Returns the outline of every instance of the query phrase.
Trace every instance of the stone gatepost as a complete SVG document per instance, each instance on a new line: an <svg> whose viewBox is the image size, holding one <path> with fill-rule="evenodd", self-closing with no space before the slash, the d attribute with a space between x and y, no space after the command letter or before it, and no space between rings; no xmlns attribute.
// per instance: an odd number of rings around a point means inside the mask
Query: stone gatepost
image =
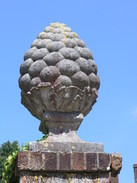
<svg viewBox="0 0 137 183"><path fill-rule="evenodd" d="M21 65L20 70L21 75L19 79L19 85L21 89L22 104L37 118L41 121L39 129L41 132L49 136L45 140L38 142L30 142L28 151L20 152L18 154L16 165L16 171L20 183L27 183L31 182L44 183L102 183L118 183L118 177L122 164L122 157L118 154L111 154L105 153L103 144L99 143L88 143L81 140L77 135L77 131L83 119L89 112L91 110L97 99L100 82L97 72L97 67L93 59L93 56L90 50L86 47L84 42L68 27L64 24L58 23L53 23L42 31L33 42L30 49L24 54L24 61Z"/></svg>
<svg viewBox="0 0 137 183"><path fill-rule="evenodd" d="M137 164L135 164L133 165L134 171L134 173L135 183L137 183Z"/></svg>

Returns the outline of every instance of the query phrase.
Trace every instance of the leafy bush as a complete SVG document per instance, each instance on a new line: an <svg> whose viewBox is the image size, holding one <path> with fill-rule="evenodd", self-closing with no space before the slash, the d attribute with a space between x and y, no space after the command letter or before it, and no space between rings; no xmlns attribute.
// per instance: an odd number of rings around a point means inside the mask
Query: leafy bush
<svg viewBox="0 0 137 183"><path fill-rule="evenodd" d="M17 151L19 146L17 141L15 141L12 143L11 144L8 140L7 142L2 144L0 148L0 182L2 183L2 174L4 170L4 164L6 160L12 153L13 152Z"/></svg>
<svg viewBox="0 0 137 183"><path fill-rule="evenodd" d="M9 141L5 143L0 147L0 183L18 183L17 179L16 181L15 178L14 170L15 164L15 160L19 151L24 151L29 149L29 143L25 143L27 144L24 146L19 146L17 141L15 141L11 144ZM41 141L46 139L47 138L47 134L46 136L44 136L39 140L36 141Z"/></svg>

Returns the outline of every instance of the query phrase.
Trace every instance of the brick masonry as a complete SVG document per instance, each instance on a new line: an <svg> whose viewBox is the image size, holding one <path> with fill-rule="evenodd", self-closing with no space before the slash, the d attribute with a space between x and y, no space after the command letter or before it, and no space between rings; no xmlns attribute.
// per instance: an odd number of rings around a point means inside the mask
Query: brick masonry
<svg viewBox="0 0 137 183"><path fill-rule="evenodd" d="M66 181L66 182L71 180L71 182L79 182L77 181L76 181L80 175L84 177L84 179L81 183L88 181L92 183L118 183L118 173L119 173L122 166L122 159L120 155L118 154L96 153L84 153L72 152L68 153L54 152L37 152L25 151L23 152L19 152L17 158L16 165L17 175L20 176L20 181L21 183L30 182L59 182L56 180L60 179L60 182ZM64 175L65 179L60 177ZM80 183L80 178L79 181Z"/></svg>
<svg viewBox="0 0 137 183"><path fill-rule="evenodd" d="M19 171L23 171L28 170L35 171L35 170L39 171L43 170L46 171L50 171L54 172L55 171L59 171L72 172L70 171L77 172L85 171L88 172L98 172L96 171L104 172L108 172L111 170L115 175L119 173L122 166L122 159L120 155L118 154L97 153L77 153L71 152L73 153L49 152L33 152L26 151L22 152L19 152L17 158L17 167Z"/></svg>
<svg viewBox="0 0 137 183"><path fill-rule="evenodd" d="M84 153L73 152L72 155L72 169L75 171L83 171L81 170L85 169L84 158Z"/></svg>

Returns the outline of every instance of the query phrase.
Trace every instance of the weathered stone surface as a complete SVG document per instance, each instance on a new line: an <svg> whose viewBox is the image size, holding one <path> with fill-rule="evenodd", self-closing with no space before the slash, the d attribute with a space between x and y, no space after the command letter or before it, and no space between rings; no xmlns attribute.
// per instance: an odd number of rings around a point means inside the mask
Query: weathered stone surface
<svg viewBox="0 0 137 183"><path fill-rule="evenodd" d="M56 152L60 151L58 152L68 152L66 153L73 152L82 152L80 153L88 152L93 153L98 152L102 152L103 154L104 150L104 145L100 143L90 143L82 141L81 143L81 141L65 142L51 142L46 140L46 142L42 141L44 142L30 142L29 145L29 150L32 151L43 151Z"/></svg>
<svg viewBox="0 0 137 183"><path fill-rule="evenodd" d="M34 61L30 58L26 60L21 64L20 68L20 72L22 76L23 75L27 73L29 68L33 62Z"/></svg>
<svg viewBox="0 0 137 183"><path fill-rule="evenodd" d="M56 34L57 33L53 34L53 32L41 32L38 36L38 38L43 39L51 39L53 41L59 41L65 37L64 34L59 33L58 35L58 33Z"/></svg>
<svg viewBox="0 0 137 183"><path fill-rule="evenodd" d="M44 32L50 32L57 33L52 31L56 30L53 28L54 27L48 26L44 29ZM59 33L61 32L56 32Z"/></svg>
<svg viewBox="0 0 137 183"><path fill-rule="evenodd" d="M37 48L35 47L31 47L33 48L28 49L26 52L24 56L24 60L29 59L27 58L32 58L32 56L33 52L37 50Z"/></svg>
<svg viewBox="0 0 137 183"><path fill-rule="evenodd" d="M51 32L51 31L56 34L57 33L62 33L64 31L60 28L51 28L53 29L49 31ZM47 32L48 30L49 28L50 30L50 25L49 27L45 27L47 28L43 31Z"/></svg>
<svg viewBox="0 0 137 183"><path fill-rule="evenodd" d="M66 47L73 48L76 46L77 46L77 42L73 39L67 38L65 38L61 40L65 45Z"/></svg>
<svg viewBox="0 0 137 183"><path fill-rule="evenodd" d="M71 48L65 48L67 47L60 49L59 51L64 57L65 58L67 59L74 60L74 61L80 57L80 54L79 56L78 52Z"/></svg>
<svg viewBox="0 0 137 183"><path fill-rule="evenodd" d="M58 69L54 66L47 66L49 67L45 67L40 73L40 77L42 81L49 82L53 82L59 77L60 73Z"/></svg>
<svg viewBox="0 0 137 183"><path fill-rule="evenodd" d="M81 71L82 71L88 75L92 73L92 72L96 74L97 72L97 67L94 61L90 59L91 60L87 60L83 58L80 58L76 60L76 61L80 67Z"/></svg>
<svg viewBox="0 0 137 183"><path fill-rule="evenodd" d="M40 83L37 88L31 88L31 92L26 94L27 93L23 93L22 97L22 101L24 105L28 108L33 115L37 116L38 119L43 119L44 114L48 114L49 118L42 120L43 125L41 125L45 128L44 120L46 120L46 124L48 122L52 122L53 119L55 115L58 115L66 120L64 121L66 125L70 123L71 122L72 123L76 119L80 120L78 116L82 116L87 114L91 108L93 103L95 102L97 97L97 93L96 89L92 91L89 87L83 89L85 90L81 90L77 87L71 86L59 88L56 89L49 84L47 84L48 80L46 83ZM45 71L44 71L43 75L41 78L41 80L46 76ZM54 111L54 113L50 112L47 111ZM41 127L40 130L44 132ZM48 68L48 67L45 67L44 70ZM47 75L47 79L48 77L51 75ZM50 79L54 79L52 76ZM60 122L58 124L60 127ZM55 66L51 66L49 67L54 67ZM77 122L81 122L81 120ZM56 121L55 124L57 124L57 123ZM54 85L54 80L53 83Z"/></svg>
<svg viewBox="0 0 137 183"><path fill-rule="evenodd" d="M52 28L52 32L56 34L57 33L63 33L68 32L72 32L71 28L67 27L62 27L58 28ZM44 30L47 31L48 27ZM51 28L51 27L50 26L50 28Z"/></svg>
<svg viewBox="0 0 137 183"><path fill-rule="evenodd" d="M77 72L80 71L80 68L78 64L77 63L67 59L64 59L60 61L57 65L57 67L62 75L64 75L69 76L69 77L73 75Z"/></svg>
<svg viewBox="0 0 137 183"><path fill-rule="evenodd" d="M114 175L120 172L120 171L122 167L122 158L120 154L112 154L111 157L112 164L111 167L112 165L112 170Z"/></svg>
<svg viewBox="0 0 137 183"><path fill-rule="evenodd" d="M34 62L33 62L29 68L28 73L33 77L38 77L42 69L46 67L47 66L45 62L42 60L38 60Z"/></svg>
<svg viewBox="0 0 137 183"><path fill-rule="evenodd" d="M66 24L57 22L55 23L50 23L50 26L54 28L62 28L66 27Z"/></svg>
<svg viewBox="0 0 137 183"><path fill-rule="evenodd" d="M62 40L65 36L62 34L58 34L54 33L56 34L52 34L51 40L54 41L58 41Z"/></svg>
<svg viewBox="0 0 137 183"><path fill-rule="evenodd" d="M24 58L25 60L29 58L30 58L34 59L31 61L36 61L42 59L46 62L48 66L56 65L59 61L63 60L63 58L70 59L71 61L80 60L79 63L80 69L77 70L77 72L81 70L83 72L88 75L92 72L96 74L97 72L96 64L92 61L86 62L89 64L84 64L86 63L84 59L82 60L83 57L88 59L92 58L92 54L89 49L85 48L85 43L81 40L79 39L77 34L70 29L70 28L63 24L57 23L58 24L54 23L44 29L45 32L41 32L38 36L38 38L34 40L32 44L30 49L25 53ZM27 61L26 63L24 62L20 69L21 75L23 75L27 73L29 68L33 63ZM70 67L67 63L66 66L66 67ZM39 77L39 75L38 75L34 77ZM66 71L68 69L67 68L64 70ZM72 65L75 65L75 61L74 64ZM49 49L50 53L48 51ZM74 72L73 75L75 74Z"/></svg>
<svg viewBox="0 0 137 183"><path fill-rule="evenodd" d="M51 35L52 33L47 34L47 33L44 32L40 32L37 38L40 39L51 39Z"/></svg>
<svg viewBox="0 0 137 183"><path fill-rule="evenodd" d="M36 183L71 183L69 182L74 183L109 183L108 174L104 173L101 175L95 175L97 174L92 175L84 173L80 174L76 173L58 173L47 173L45 174L43 173L40 174L36 173L35 172L33 176L31 173L25 172L27 173L21 173L21 177L20 179L21 183L27 183L31 182ZM113 181L112 183L114 183Z"/></svg>
<svg viewBox="0 0 137 183"><path fill-rule="evenodd" d="M91 70L91 72L95 73L97 76L97 66L94 60L90 59L88 60L89 66L89 67Z"/></svg>
<svg viewBox="0 0 137 183"><path fill-rule="evenodd" d="M29 74L27 72L26 74L22 76L19 80L19 84L20 88L24 90L24 91L28 91L30 88L30 83L31 79Z"/></svg>
<svg viewBox="0 0 137 183"><path fill-rule="evenodd" d="M56 152L61 151L59 152L64 152L64 151L68 153L69 152L82 152L80 153L89 152L93 152L91 153L100 152L104 152L104 148L103 144L99 143L91 143L78 141L74 142L47 142L47 139L46 142L30 142L29 145L29 150L32 151L43 151Z"/></svg>
<svg viewBox="0 0 137 183"><path fill-rule="evenodd" d="M55 82L54 85L55 86L61 85L62 86L71 86L72 84L72 82L70 78L64 75L60 75Z"/></svg>
<svg viewBox="0 0 137 183"><path fill-rule="evenodd" d="M41 120L42 120L44 111L46 112L47 110L52 111L67 112L78 111L85 115L89 112L96 101L97 95L97 91L99 88L100 81L97 75L97 67L94 61L92 60L93 58L91 51L85 47L85 43L80 39L77 34L64 24L54 23L49 26L45 28L44 32L42 32L38 35L37 39L33 41L30 49L25 53L24 58L25 62L21 66L20 70L21 76L19 83L19 85L23 92L22 98L22 102L30 111L34 116ZM47 86L51 85L51 88L52 94L49 89L46 93ZM26 74L30 74L26 77L22 77ZM41 94L45 96L40 97ZM31 90L33 89L35 85L35 89ZM54 69L51 67L54 66ZM43 127L46 129L46 126ZM39 106L39 108L36 107Z"/></svg>
<svg viewBox="0 0 137 183"><path fill-rule="evenodd" d="M37 43L42 39L36 39L32 42L31 47L36 47Z"/></svg>
<svg viewBox="0 0 137 183"><path fill-rule="evenodd" d="M54 52L59 50L65 46L62 42L56 41L52 42L47 44L47 48L50 52Z"/></svg>
<svg viewBox="0 0 137 183"><path fill-rule="evenodd" d="M78 46L81 47L85 47L86 46L83 40L76 38L74 38L72 39L76 41Z"/></svg>
<svg viewBox="0 0 137 183"><path fill-rule="evenodd" d="M45 56L49 53L47 49L45 48L40 48L42 49L38 49L32 53L32 56L31 56L34 61L39 60L44 58L44 56Z"/></svg>
<svg viewBox="0 0 137 183"><path fill-rule="evenodd" d="M67 26L63 27L63 31L68 32L72 32L71 28L69 27L65 27Z"/></svg>
<svg viewBox="0 0 137 183"><path fill-rule="evenodd" d="M79 88L84 89L84 87L89 85L89 78L88 77L84 72L80 71L78 72L72 76L72 81L73 85L78 87Z"/></svg>
<svg viewBox="0 0 137 183"><path fill-rule="evenodd" d="M30 83L30 87L33 87L38 85L41 81L39 77L36 77L32 79Z"/></svg>
<svg viewBox="0 0 137 183"><path fill-rule="evenodd" d="M43 48L47 48L47 44L52 42L51 39L39 39L41 40L36 39L39 41L35 41L33 44L34 46L34 43L38 49ZM35 43L35 42L36 42L37 43Z"/></svg>
<svg viewBox="0 0 137 183"><path fill-rule="evenodd" d="M92 72L89 76L90 87L92 88L96 88L98 90L100 86L100 80L98 76L93 73Z"/></svg>
<svg viewBox="0 0 137 183"><path fill-rule="evenodd" d="M93 56L91 52L88 48L83 48L75 46L77 47L74 48L81 56L82 57L86 59L92 59L93 61Z"/></svg>
<svg viewBox="0 0 137 183"><path fill-rule="evenodd" d="M43 121L41 122L40 129L41 131L43 128L43 126L47 126L49 134L48 139L47 137L46 142L79 142L81 141L77 135L76 132L80 124L83 119L83 115L76 112L69 113L55 112L45 112L43 115ZM53 95L52 94L50 100L52 101L55 108L57 104L58 105L56 101L56 96ZM65 106L64 109L65 111ZM58 99L58 96L57 97ZM70 109L71 111L71 108Z"/></svg>
<svg viewBox="0 0 137 183"><path fill-rule="evenodd" d="M46 63L48 66L53 65L53 66L57 64L55 63L57 63L65 58L58 52L52 52L48 54L42 59L46 62Z"/></svg>
<svg viewBox="0 0 137 183"><path fill-rule="evenodd" d="M78 35L74 32L65 32L66 39L67 38L72 38L70 39L74 38L78 38Z"/></svg>

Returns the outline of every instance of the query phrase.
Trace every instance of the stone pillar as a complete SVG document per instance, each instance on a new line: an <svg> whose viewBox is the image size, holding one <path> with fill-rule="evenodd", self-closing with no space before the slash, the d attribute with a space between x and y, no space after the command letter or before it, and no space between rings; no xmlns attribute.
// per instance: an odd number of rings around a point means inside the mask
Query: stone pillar
<svg viewBox="0 0 137 183"><path fill-rule="evenodd" d="M133 165L134 171L134 173L135 183L137 183L137 164L135 164Z"/></svg>
<svg viewBox="0 0 137 183"><path fill-rule="evenodd" d="M54 23L45 28L44 32L40 33L37 38L32 44L30 49L24 54L24 61L21 65L20 70L21 75L19 79L19 85L21 89L22 104L36 117L41 121L39 129L42 133L47 134L48 132L48 136L45 140L38 142L29 142L29 151L20 152L18 153L16 165L16 175L18 178L20 183L27 183L31 182L42 183L71 183L118 183L118 175L122 166L122 157L118 154L109 154L104 152L104 147L102 143L86 143L77 136L77 131L83 119L92 108L95 103L98 96L98 90L100 85L100 81L97 72L97 67L93 59L93 56L90 50L86 47L84 42L80 40L77 34L71 31L71 29L64 24Z"/></svg>

